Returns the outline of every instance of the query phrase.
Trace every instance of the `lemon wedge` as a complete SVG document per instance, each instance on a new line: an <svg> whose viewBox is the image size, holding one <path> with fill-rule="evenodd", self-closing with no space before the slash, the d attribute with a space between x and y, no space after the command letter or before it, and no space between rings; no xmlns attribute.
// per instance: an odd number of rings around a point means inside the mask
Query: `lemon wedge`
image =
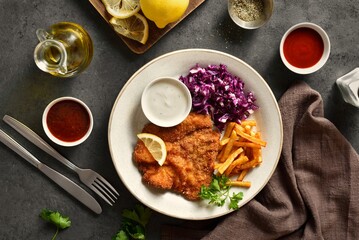
<svg viewBox="0 0 359 240"><path fill-rule="evenodd" d="M144 143L144 144L154 158L158 163L161 167L163 165L166 159L167 155L166 145L165 144L163 140L159 137L155 135L147 133L141 133L136 136Z"/></svg>
<svg viewBox="0 0 359 240"><path fill-rule="evenodd" d="M132 16L136 13L141 9L140 4L140 0L102 0L102 1L105 6L108 13L114 17L120 18L122 19L127 18Z"/></svg>
<svg viewBox="0 0 359 240"><path fill-rule="evenodd" d="M148 23L145 17L138 13L135 13L134 15L128 18L122 19L114 17L110 19L109 23L110 22L116 32L124 36L137 41L143 44L147 43L149 29L148 24Z"/></svg>

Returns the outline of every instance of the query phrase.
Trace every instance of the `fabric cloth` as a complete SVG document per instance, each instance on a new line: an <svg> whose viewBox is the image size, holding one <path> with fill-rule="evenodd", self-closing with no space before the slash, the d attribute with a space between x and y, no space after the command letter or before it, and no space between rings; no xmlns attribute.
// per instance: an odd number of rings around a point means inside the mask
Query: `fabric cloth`
<svg viewBox="0 0 359 240"><path fill-rule="evenodd" d="M297 82L283 95L279 102L283 122L284 134L282 154L276 170L268 183L256 197L237 211L230 214L208 234L202 240L222 239L325 239L359 239L359 159L358 155L348 142L331 122L324 118L323 107L321 96L304 82Z"/></svg>

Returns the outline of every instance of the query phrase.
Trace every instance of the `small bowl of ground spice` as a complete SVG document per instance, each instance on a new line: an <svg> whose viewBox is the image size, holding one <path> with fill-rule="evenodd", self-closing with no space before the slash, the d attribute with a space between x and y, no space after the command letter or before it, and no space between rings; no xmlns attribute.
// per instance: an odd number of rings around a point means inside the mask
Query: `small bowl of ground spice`
<svg viewBox="0 0 359 240"><path fill-rule="evenodd" d="M231 18L237 25L243 28L248 29L256 29L264 25L270 18L272 14L273 10L273 0L228 0L228 11Z"/></svg>

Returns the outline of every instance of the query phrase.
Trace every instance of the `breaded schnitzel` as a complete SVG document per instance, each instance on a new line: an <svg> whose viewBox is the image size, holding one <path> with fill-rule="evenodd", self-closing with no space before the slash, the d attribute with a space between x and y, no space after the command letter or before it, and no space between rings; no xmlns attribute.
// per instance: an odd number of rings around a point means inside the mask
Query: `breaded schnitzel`
<svg viewBox="0 0 359 240"><path fill-rule="evenodd" d="M141 140L138 141L134 152L134 158L143 177L144 182L156 188L172 190L181 194L186 198L190 200L198 200L200 189L202 185L208 186L211 182L214 169L214 161L217 157L219 145L220 132L213 130L213 124L209 115L204 115L195 113L191 113L181 124L168 128L159 127L151 123L147 124L143 129L142 133L150 133L159 136L165 142L167 150L167 157L165 162L162 167L156 162Z"/></svg>

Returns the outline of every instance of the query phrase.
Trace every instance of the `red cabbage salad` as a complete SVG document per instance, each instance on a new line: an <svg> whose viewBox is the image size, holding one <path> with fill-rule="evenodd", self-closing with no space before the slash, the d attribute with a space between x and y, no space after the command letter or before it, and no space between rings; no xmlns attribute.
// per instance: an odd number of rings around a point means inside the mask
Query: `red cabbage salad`
<svg viewBox="0 0 359 240"><path fill-rule="evenodd" d="M255 103L256 99L252 92L246 92L244 88L245 86L244 82L238 77L227 71L227 66L222 64L218 65L209 65L206 67L202 67L197 64L191 68L187 76L180 76L180 80L187 86L191 93L192 97L192 110L198 113L205 114L210 114L215 126L222 131L224 128L227 122L235 122L239 123L243 120L248 118L258 107Z"/></svg>

